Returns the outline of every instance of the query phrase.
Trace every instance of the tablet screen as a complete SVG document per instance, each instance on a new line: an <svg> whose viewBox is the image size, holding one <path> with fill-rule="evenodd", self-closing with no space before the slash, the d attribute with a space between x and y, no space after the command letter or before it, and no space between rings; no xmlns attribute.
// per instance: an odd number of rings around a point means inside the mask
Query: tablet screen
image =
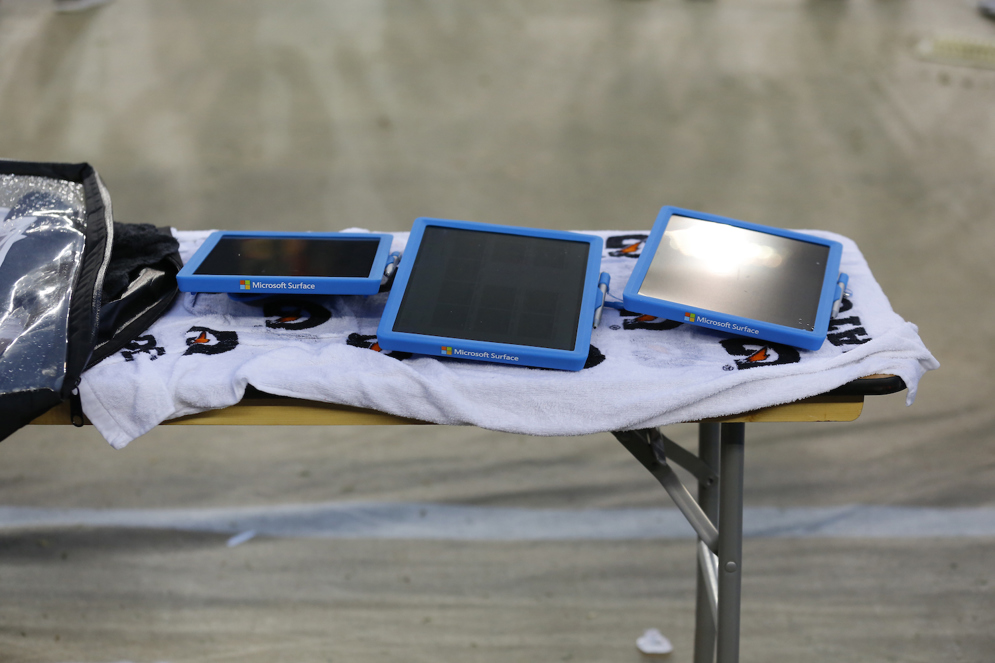
<svg viewBox="0 0 995 663"><path fill-rule="evenodd" d="M638 294L688 306L809 331L814 329L829 253L827 246L710 221L671 215Z"/></svg>
<svg viewBox="0 0 995 663"><path fill-rule="evenodd" d="M367 278L370 274L379 244L379 239L348 240L333 238L298 238L290 237L270 238L222 237L194 273L200 275L225 275L291 277L346 277Z"/></svg>
<svg viewBox="0 0 995 663"><path fill-rule="evenodd" d="M584 242L434 226L427 226L423 233L392 331L453 338L569 350L573 350L576 341L590 244Z"/></svg>

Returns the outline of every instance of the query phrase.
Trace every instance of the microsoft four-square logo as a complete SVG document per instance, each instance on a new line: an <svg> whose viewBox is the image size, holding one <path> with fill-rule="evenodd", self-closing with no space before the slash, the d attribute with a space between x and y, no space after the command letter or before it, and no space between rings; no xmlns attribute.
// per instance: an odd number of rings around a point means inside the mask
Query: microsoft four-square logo
<svg viewBox="0 0 995 663"><path fill-rule="evenodd" d="M444 355L452 355L453 351L452 347L445 346L441 346L441 354Z"/></svg>
<svg viewBox="0 0 995 663"><path fill-rule="evenodd" d="M251 289L251 281L249 280L240 280L240 290L247 290Z"/></svg>
<svg viewBox="0 0 995 663"><path fill-rule="evenodd" d="M684 321L687 322L695 322L695 315L694 313L686 312L684 316Z"/></svg>

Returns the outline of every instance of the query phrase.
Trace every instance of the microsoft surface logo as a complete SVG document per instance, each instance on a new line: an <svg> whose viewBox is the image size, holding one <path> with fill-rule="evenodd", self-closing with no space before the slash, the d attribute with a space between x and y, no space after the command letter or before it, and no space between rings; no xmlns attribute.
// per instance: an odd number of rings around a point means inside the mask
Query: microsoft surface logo
<svg viewBox="0 0 995 663"><path fill-rule="evenodd" d="M242 290L246 290L251 289L251 281L249 280L240 280L240 289Z"/></svg>
<svg viewBox="0 0 995 663"><path fill-rule="evenodd" d="M686 312L684 316L684 321L687 322L695 322L695 315L694 313Z"/></svg>
<svg viewBox="0 0 995 663"><path fill-rule="evenodd" d="M446 355L452 355L453 351L452 347L445 346L441 346L441 354Z"/></svg>

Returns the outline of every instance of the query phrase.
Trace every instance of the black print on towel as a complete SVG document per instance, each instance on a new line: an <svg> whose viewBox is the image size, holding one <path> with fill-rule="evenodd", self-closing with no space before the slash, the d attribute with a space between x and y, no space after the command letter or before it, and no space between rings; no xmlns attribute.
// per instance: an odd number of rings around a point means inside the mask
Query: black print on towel
<svg viewBox="0 0 995 663"><path fill-rule="evenodd" d="M156 339L151 335L144 335L136 338L128 343L121 352L127 362L135 361L135 356L142 353L147 353L150 360L155 360L160 356L165 355L165 349L157 345Z"/></svg>
<svg viewBox="0 0 995 663"><path fill-rule="evenodd" d="M605 361L606 357L597 347L592 344L589 348L589 352L588 357L582 370L596 367ZM534 370L556 370L542 367L534 367L529 366L525 367Z"/></svg>
<svg viewBox="0 0 995 663"><path fill-rule="evenodd" d="M224 353L234 349L238 344L238 337L235 331L219 331L204 327L194 326L187 331L186 343L188 347L183 356L198 354L214 355Z"/></svg>
<svg viewBox="0 0 995 663"><path fill-rule="evenodd" d="M363 335L356 333L350 333L346 341L348 346L373 350L377 352L383 352L377 341L377 335ZM390 352L385 355L399 360L409 359L413 353L404 352Z"/></svg>
<svg viewBox="0 0 995 663"><path fill-rule="evenodd" d="M626 330L667 330L674 329L683 323L658 317L651 315L643 315L623 309L618 312L623 319L622 328Z"/></svg>
<svg viewBox="0 0 995 663"><path fill-rule="evenodd" d="M584 366L584 369L592 368L602 363L606 358L604 354L595 346L592 344L589 349L589 354Z"/></svg>
<svg viewBox="0 0 995 663"><path fill-rule="evenodd" d="M737 369L746 369L763 366L779 365L796 363L800 361L800 353L796 348L776 343L767 343L735 338L720 341L723 348L731 355L737 358L735 362Z"/></svg>
<svg viewBox="0 0 995 663"><path fill-rule="evenodd" d="M617 257L638 258L642 248L648 236L645 234L632 234L626 235L611 236L606 239L606 248L609 249L608 255L612 257Z"/></svg>
<svg viewBox="0 0 995 663"><path fill-rule="evenodd" d="M331 311L316 303L297 300L290 301L274 301L265 304L263 308L264 315L267 319L265 323L268 329L302 330L314 328L328 321L331 317Z"/></svg>
<svg viewBox="0 0 995 663"><path fill-rule="evenodd" d="M858 316L837 317L830 321L827 338L833 345L839 347L861 345L871 340ZM844 297L841 302L840 315L852 309L853 305L849 299Z"/></svg>

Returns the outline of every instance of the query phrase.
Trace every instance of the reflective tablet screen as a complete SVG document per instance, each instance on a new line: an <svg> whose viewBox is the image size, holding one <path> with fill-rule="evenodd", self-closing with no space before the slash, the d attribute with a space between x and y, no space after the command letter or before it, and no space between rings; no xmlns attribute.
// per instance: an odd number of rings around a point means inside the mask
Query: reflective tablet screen
<svg viewBox="0 0 995 663"><path fill-rule="evenodd" d="M200 275L219 275L309 277L345 277L366 278L370 275L379 244L377 239L300 238L290 237L269 238L222 237L194 273Z"/></svg>
<svg viewBox="0 0 995 663"><path fill-rule="evenodd" d="M689 306L810 331L814 328L829 252L826 246L715 222L674 215L670 218L638 294Z"/></svg>

